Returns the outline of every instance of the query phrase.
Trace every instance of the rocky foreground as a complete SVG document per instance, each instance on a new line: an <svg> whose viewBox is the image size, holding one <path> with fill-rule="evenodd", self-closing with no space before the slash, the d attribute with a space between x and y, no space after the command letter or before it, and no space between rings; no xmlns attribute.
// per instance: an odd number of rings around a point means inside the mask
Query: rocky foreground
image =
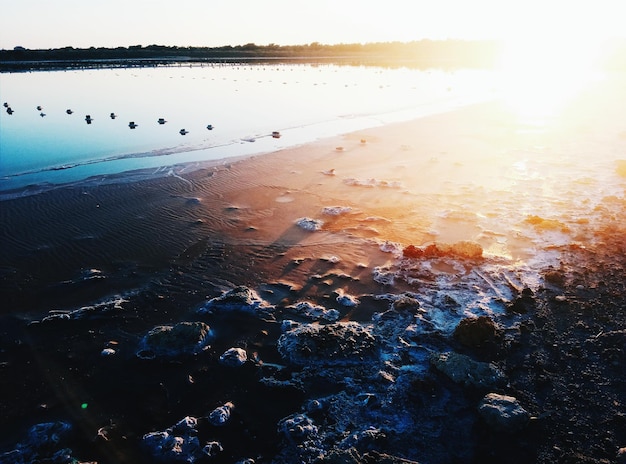
<svg viewBox="0 0 626 464"><path fill-rule="evenodd" d="M601 463L626 462L626 370L626 251L622 230L613 226L603 232L606 241L593 248L570 247L563 252L562 267L543 271L544 285L532 291L529 287L513 289L500 314L463 316L459 302L447 294L439 304L455 316L456 323L450 332L437 327L439 317L424 304L423 294L407 292L357 296L335 293L339 311L306 301L273 303L260 297L255 290L241 285L207 300L196 311L198 320L228 313L281 326L274 344L281 362L265 364L249 346L234 346L213 355L222 369L251 371L259 384L289 398L299 397L300 406L275 422L274 455L260 454L250 445L249 454L217 439L215 430L228 430L232 421L245 422L236 402L224 402L202 415L192 410L162 430L147 431L133 440L144 462L403 463L497 462L502 463ZM10 450L0 456L0 463L63 463L90 462L88 449L121 441L114 423L94 430L93 445L70 448L80 442L71 419L38 423ZM207 354L215 335L207 323L198 321L156 326L137 341L134 357L168 370L167 364L186 365ZM406 247L387 273L400 280L422 268L419 263L437 259L476 270L487 265L476 248L465 245L451 249ZM84 319L86 314L54 314L34 325L65 324ZM345 317L350 308L369 305L379 308L366 322ZM117 356L115 345L103 349L101 357Z"/></svg>

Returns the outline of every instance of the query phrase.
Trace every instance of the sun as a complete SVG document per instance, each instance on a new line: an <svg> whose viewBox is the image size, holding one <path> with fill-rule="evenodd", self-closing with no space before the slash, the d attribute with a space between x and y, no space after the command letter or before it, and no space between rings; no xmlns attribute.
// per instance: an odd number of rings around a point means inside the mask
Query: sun
<svg viewBox="0 0 626 464"><path fill-rule="evenodd" d="M552 116L557 113L575 96L584 88L599 77L599 66L602 60L607 40L600 25L594 25L584 21L584 11L579 11L575 17L570 9L562 11L530 10L526 11L527 17L519 19L526 25L523 29L514 30L504 39L499 62L497 66L497 79L499 96L510 108L524 118L535 118L539 119Z"/></svg>

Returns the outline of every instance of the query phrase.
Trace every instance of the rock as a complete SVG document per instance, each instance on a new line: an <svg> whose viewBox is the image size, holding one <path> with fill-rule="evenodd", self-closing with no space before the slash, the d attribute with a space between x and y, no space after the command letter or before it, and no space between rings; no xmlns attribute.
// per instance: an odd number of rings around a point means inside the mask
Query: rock
<svg viewBox="0 0 626 464"><path fill-rule="evenodd" d="M418 462L390 455L384 453L380 453L376 451L372 451L363 455L362 459L361 464L418 464Z"/></svg>
<svg viewBox="0 0 626 464"><path fill-rule="evenodd" d="M290 305L285 308L298 315L314 320L318 320L322 319L331 322L338 320L341 314L335 309L327 309L323 306L317 305L307 301L302 301L292 305Z"/></svg>
<svg viewBox="0 0 626 464"><path fill-rule="evenodd" d="M211 457L215 456L219 453L223 451L223 447L222 447L221 443L220 443L216 441L212 441L205 444L203 448L203 452L206 456Z"/></svg>
<svg viewBox="0 0 626 464"><path fill-rule="evenodd" d="M295 414L282 419L278 424L278 432L282 434L291 443L296 444L300 444L306 441L317 440L318 436L318 428L315 426L313 421L305 414Z"/></svg>
<svg viewBox="0 0 626 464"><path fill-rule="evenodd" d="M241 348L230 348L220 356L219 360L221 364L232 367L238 367L244 364L247 360L247 354L245 350Z"/></svg>
<svg viewBox="0 0 626 464"><path fill-rule="evenodd" d="M564 274L560 271L552 269L545 272L544 275L544 280L548 283L558 287L563 287L565 283L566 279Z"/></svg>
<svg viewBox="0 0 626 464"><path fill-rule="evenodd" d="M206 349L211 336L211 331L209 326L202 322L182 322L172 326L158 326L149 331L142 341L140 350L138 351L137 356L143 359L165 358L169 359L187 355L191 355L196 354Z"/></svg>
<svg viewBox="0 0 626 464"><path fill-rule="evenodd" d="M423 256L424 252L421 248L416 247L413 245L409 245L403 249L402 252L404 258L414 259L419 258Z"/></svg>
<svg viewBox="0 0 626 464"><path fill-rule="evenodd" d="M326 325L302 325L282 334L278 341L278 349L282 357L290 363L298 365L305 365L315 361L325 365L350 364L362 363L365 358L375 358L378 342L369 330L355 322L339 322Z"/></svg>
<svg viewBox="0 0 626 464"><path fill-rule="evenodd" d="M481 259L483 255L483 248L477 243L469 241L461 241L451 245L447 244L431 244L423 248L420 248L413 245L409 245L402 250L402 257L410 259L416 259L420 258L427 259L447 257L465 259Z"/></svg>
<svg viewBox="0 0 626 464"><path fill-rule="evenodd" d="M58 421L54 422L36 424L30 428L25 439L17 445L16 449L0 454L0 464L33 464L44 462L54 464L71 464L78 461L72 457L72 450L68 448L64 447L64 442L68 437L72 429L71 425L65 422Z"/></svg>
<svg viewBox="0 0 626 464"><path fill-rule="evenodd" d="M514 313L521 314L526 314L537 306L535 300L532 296L522 296L516 298L513 302L506 306L507 311Z"/></svg>
<svg viewBox="0 0 626 464"><path fill-rule="evenodd" d="M322 457L314 462L316 464L361 464L362 462L361 457L356 450L352 448L344 449L333 449Z"/></svg>
<svg viewBox="0 0 626 464"><path fill-rule="evenodd" d="M320 220L304 217L297 220L296 223L297 226L307 231L317 231L322 229L324 222Z"/></svg>
<svg viewBox="0 0 626 464"><path fill-rule="evenodd" d="M452 352L447 352L443 353L435 353L431 355L430 360L431 365L447 376L456 383L479 388L490 388L502 385L507 381L504 373L493 364L475 361L468 356Z"/></svg>
<svg viewBox="0 0 626 464"><path fill-rule="evenodd" d="M226 292L220 296L210 299L198 312L211 312L215 309L226 310L236 310L248 312L254 314L267 316L275 308L259 297L255 291L245 286L238 286Z"/></svg>
<svg viewBox="0 0 626 464"><path fill-rule="evenodd" d="M498 331L497 326L489 316L481 316L476 318L470 317L462 319L454 331L453 336L457 340L463 345L474 348L483 346L494 342Z"/></svg>
<svg viewBox="0 0 626 464"><path fill-rule="evenodd" d="M234 408L234 403L228 402L221 406L215 409L210 413L208 417L209 421L212 425L219 426L223 425L230 419L231 413Z"/></svg>
<svg viewBox="0 0 626 464"><path fill-rule="evenodd" d="M420 302L415 298L409 295L399 295L397 299L392 300L391 309L397 312L402 312L406 311L414 314L417 313L420 307Z"/></svg>
<svg viewBox="0 0 626 464"><path fill-rule="evenodd" d="M156 461L167 463L176 462L193 463L207 456L212 456L217 450L221 451L221 444L214 442L208 443L202 447L197 436L197 419L193 417L187 416L171 427L163 431L147 433L142 437L142 444Z"/></svg>
<svg viewBox="0 0 626 464"><path fill-rule="evenodd" d="M355 297L351 295L347 294L346 294L342 291L338 291L338 296L336 297L336 301L343 306L348 307L354 307L360 304L360 301Z"/></svg>
<svg viewBox="0 0 626 464"><path fill-rule="evenodd" d="M530 414L521 406L515 397L493 393L489 393L483 399L480 404L478 409L479 413L486 423L495 430L504 431L516 431L526 426L530 418Z"/></svg>
<svg viewBox="0 0 626 464"><path fill-rule="evenodd" d="M313 420L306 415L299 413L287 417L279 421L278 426L278 432L284 439L283 447L279 455L274 458L272 462L279 463L312 463L317 462L326 454L319 434L318 427L314 424Z"/></svg>
<svg viewBox="0 0 626 464"><path fill-rule="evenodd" d="M387 438L386 434L379 428L370 427L366 429L357 431L351 433L345 438L338 443L338 448L343 449L353 449L362 452L365 450L370 450L379 448L383 445Z"/></svg>

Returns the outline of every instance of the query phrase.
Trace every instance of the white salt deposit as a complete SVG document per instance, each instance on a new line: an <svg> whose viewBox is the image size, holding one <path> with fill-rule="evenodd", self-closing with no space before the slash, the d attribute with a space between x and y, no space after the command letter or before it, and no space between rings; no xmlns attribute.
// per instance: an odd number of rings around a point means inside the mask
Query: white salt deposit
<svg viewBox="0 0 626 464"><path fill-rule="evenodd" d="M296 225L301 228L308 231L316 231L321 230L324 223L321 220L304 217L296 220Z"/></svg>
<svg viewBox="0 0 626 464"><path fill-rule="evenodd" d="M393 181L381 180L374 178L369 178L364 180L360 179L352 178L346 178L343 182L350 186L362 187L373 188L390 188L397 189L402 188L402 183L399 181Z"/></svg>
<svg viewBox="0 0 626 464"><path fill-rule="evenodd" d="M360 302L357 297L345 293L343 290L339 289L336 293L337 293L336 301L343 306L349 307L353 307L358 306Z"/></svg>
<svg viewBox="0 0 626 464"><path fill-rule="evenodd" d="M328 309L323 306L314 304L308 301L302 301L292 305L290 305L285 308L286 309L293 313L307 318L313 320L323 320L333 322L339 319L340 313L335 309ZM282 323L282 327L283 331L291 330L294 326L294 322L289 320L284 320Z"/></svg>
<svg viewBox="0 0 626 464"><path fill-rule="evenodd" d="M339 215L346 214L352 211L352 208L348 206L328 206L330 207L325 207L322 209L322 213L328 215L338 216Z"/></svg>

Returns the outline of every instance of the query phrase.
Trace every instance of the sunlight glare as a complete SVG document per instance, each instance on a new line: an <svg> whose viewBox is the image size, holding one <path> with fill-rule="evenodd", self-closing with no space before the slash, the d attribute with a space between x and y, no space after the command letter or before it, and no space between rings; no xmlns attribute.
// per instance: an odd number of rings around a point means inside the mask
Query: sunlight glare
<svg viewBox="0 0 626 464"><path fill-rule="evenodd" d="M544 124L546 120L557 115L567 103L599 75L598 66L601 59L604 42L599 31L585 30L555 21L557 29L546 26L520 32L510 37L505 42L497 68L499 97L519 118L538 125Z"/></svg>

